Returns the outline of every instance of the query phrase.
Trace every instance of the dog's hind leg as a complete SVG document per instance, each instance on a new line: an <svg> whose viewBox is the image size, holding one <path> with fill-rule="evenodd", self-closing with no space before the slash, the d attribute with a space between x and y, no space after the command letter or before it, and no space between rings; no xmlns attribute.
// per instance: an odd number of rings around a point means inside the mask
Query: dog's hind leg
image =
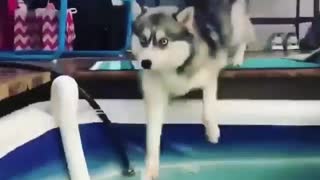
<svg viewBox="0 0 320 180"><path fill-rule="evenodd" d="M235 52L232 58L232 65L235 66L241 66L243 64L245 57L245 53L247 45L246 43L242 43L240 44L236 47Z"/></svg>
<svg viewBox="0 0 320 180"><path fill-rule="evenodd" d="M160 156L160 145L161 139L162 127L165 117L166 111L168 104L168 96L166 92L162 87L160 82L157 82L156 78L153 78L149 76L144 78L142 82L143 84L144 98L147 116L147 132L146 139L147 137L146 148L146 171L144 175L146 180L153 180L157 179L159 174Z"/></svg>
<svg viewBox="0 0 320 180"><path fill-rule="evenodd" d="M243 64L245 53L247 46L248 43L254 41L255 39L254 25L252 24L247 10L247 2L244 0L238 0L233 4L231 12L231 22L232 32L231 41L230 45L235 48L234 55L231 60L232 60L232 65L235 66L239 66Z"/></svg>

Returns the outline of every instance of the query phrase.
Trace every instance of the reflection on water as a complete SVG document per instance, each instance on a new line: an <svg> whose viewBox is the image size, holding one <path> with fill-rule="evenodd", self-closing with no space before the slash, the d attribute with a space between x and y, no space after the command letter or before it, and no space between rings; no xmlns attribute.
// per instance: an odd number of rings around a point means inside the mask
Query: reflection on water
<svg viewBox="0 0 320 180"><path fill-rule="evenodd" d="M185 180L203 179L228 180L237 180L241 179L250 180L269 180L273 179L278 180L299 180L303 179L312 180L320 180L320 158L314 158L284 158L239 160L214 161L192 162L184 162L179 164L175 163L171 164L170 163L162 165L160 171L160 179L169 180L174 180L178 177ZM105 166L97 167L96 171L91 171L91 176L92 180L141 180L141 169L138 170L135 177L128 178L120 175L118 169ZM14 178L17 179L23 179L30 180L34 179L55 180L69 180L64 171L59 175L56 173L62 170L48 165L46 168L42 168L28 176ZM55 174L51 173L55 170Z"/></svg>

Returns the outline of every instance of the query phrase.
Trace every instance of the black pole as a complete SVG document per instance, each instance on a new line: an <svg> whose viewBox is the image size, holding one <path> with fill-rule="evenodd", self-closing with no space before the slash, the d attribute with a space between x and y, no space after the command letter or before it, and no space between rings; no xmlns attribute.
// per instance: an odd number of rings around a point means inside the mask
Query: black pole
<svg viewBox="0 0 320 180"><path fill-rule="evenodd" d="M319 10L320 6L319 8L320 3L319 5L319 0L314 0L314 17L316 18L319 14Z"/></svg>
<svg viewBox="0 0 320 180"><path fill-rule="evenodd" d="M300 26L299 28L300 24L300 0L297 0L296 3L296 12L295 27L296 33L298 40L300 36Z"/></svg>

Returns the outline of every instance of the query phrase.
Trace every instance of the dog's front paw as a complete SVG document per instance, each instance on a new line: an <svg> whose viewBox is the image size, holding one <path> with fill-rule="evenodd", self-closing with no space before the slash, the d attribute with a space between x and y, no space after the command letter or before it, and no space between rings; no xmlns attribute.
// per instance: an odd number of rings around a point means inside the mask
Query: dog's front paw
<svg viewBox="0 0 320 180"><path fill-rule="evenodd" d="M208 137L208 141L215 144L219 142L220 134L220 130L217 124L213 124L215 125L208 123L205 124L207 139Z"/></svg>
<svg viewBox="0 0 320 180"><path fill-rule="evenodd" d="M146 170L144 176L144 180L158 180L159 174L159 161L157 160L152 160L154 161L148 160Z"/></svg>
<svg viewBox="0 0 320 180"><path fill-rule="evenodd" d="M224 67L228 69L240 68L242 64L243 63L235 63L233 62L231 63L226 66Z"/></svg>
<svg viewBox="0 0 320 180"><path fill-rule="evenodd" d="M241 66L242 66L244 60L245 59L241 58L237 57L239 58L234 58L232 62L232 66L238 68Z"/></svg>
<svg viewBox="0 0 320 180"><path fill-rule="evenodd" d="M243 64L242 60L238 60L240 61L234 61L232 64L232 66L237 68L241 67L242 63Z"/></svg>

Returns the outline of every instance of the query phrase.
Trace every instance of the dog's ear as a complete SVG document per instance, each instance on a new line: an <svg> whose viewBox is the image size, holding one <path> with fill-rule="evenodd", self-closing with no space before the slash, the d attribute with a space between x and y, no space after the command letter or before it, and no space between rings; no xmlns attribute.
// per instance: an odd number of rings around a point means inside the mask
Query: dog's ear
<svg viewBox="0 0 320 180"><path fill-rule="evenodd" d="M138 1L134 0L132 3L132 10L133 16L133 20L135 20L140 16L141 16L147 12L148 7L144 6L142 6L138 3L136 2Z"/></svg>
<svg viewBox="0 0 320 180"><path fill-rule="evenodd" d="M194 7L188 7L184 9L183 9L175 14L174 16L177 21L185 25L190 31L193 30L194 16Z"/></svg>

